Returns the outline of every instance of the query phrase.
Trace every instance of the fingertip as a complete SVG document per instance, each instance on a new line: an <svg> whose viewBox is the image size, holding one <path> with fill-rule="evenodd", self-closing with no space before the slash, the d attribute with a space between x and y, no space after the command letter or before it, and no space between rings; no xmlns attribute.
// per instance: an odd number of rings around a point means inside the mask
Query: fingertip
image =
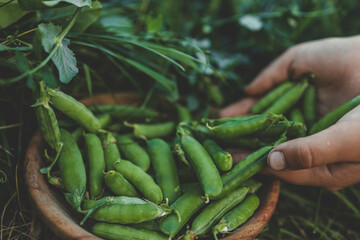
<svg viewBox="0 0 360 240"><path fill-rule="evenodd" d="M274 151L270 153L267 159L268 165L271 169L276 170L276 171L283 170L286 168L286 164L285 157L283 153L279 151Z"/></svg>

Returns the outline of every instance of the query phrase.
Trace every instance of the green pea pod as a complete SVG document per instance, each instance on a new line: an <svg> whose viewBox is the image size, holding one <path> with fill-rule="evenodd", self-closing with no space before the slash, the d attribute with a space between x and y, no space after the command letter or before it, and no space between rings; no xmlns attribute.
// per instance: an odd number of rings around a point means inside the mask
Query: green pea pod
<svg viewBox="0 0 360 240"><path fill-rule="evenodd" d="M250 119L246 120L230 122L219 125L213 127L207 126L213 133L217 137L221 139L231 138L232 139L246 135L252 134L259 131L264 130L272 124L285 119L283 115L279 114L268 113L266 114L262 114Z"/></svg>
<svg viewBox="0 0 360 240"><path fill-rule="evenodd" d="M63 129L60 129L61 136L61 140L64 144L59 158L58 163L62 186L65 192L64 194L66 199L69 204L77 210L80 211L80 206L85 194L86 188L86 172L85 167L81 153L79 148L75 140L69 132Z"/></svg>
<svg viewBox="0 0 360 240"><path fill-rule="evenodd" d="M121 160L121 155L118 148L115 137L114 137L112 133L108 132L105 136L103 140L104 155L105 157L106 169L107 171L114 170L114 163Z"/></svg>
<svg viewBox="0 0 360 240"><path fill-rule="evenodd" d="M101 127L99 120L95 117L93 113L81 103L72 97L58 90L50 89L52 88L47 88L47 92L50 96L50 103L57 109L62 112L66 115L71 118L84 128L91 132L97 132Z"/></svg>
<svg viewBox="0 0 360 240"><path fill-rule="evenodd" d="M206 200L202 196L202 190L200 186L194 186L194 188L185 193L173 203L170 207L176 213L171 213L162 220L159 225L161 231L165 234L172 238L176 235L189 220L195 214L206 204Z"/></svg>
<svg viewBox="0 0 360 240"><path fill-rule="evenodd" d="M146 171L149 169L150 165L150 158L148 154L132 137L132 135L115 135L117 142L118 147L120 151L124 156L124 158L132 162L138 166L143 170Z"/></svg>
<svg viewBox="0 0 360 240"><path fill-rule="evenodd" d="M110 189L111 192L119 196L139 197L139 195L136 190L134 186L126 180L122 174L113 170L109 170L111 171L106 172L104 178L106 186Z"/></svg>
<svg viewBox="0 0 360 240"><path fill-rule="evenodd" d="M305 121L308 128L311 129L316 120L316 89L314 85L312 84L311 83L305 91L303 101L303 109Z"/></svg>
<svg viewBox="0 0 360 240"><path fill-rule="evenodd" d="M104 152L102 147L101 140L95 134L89 133L84 135L87 152L89 169L89 190L91 198L96 198L100 196L103 192L104 188L104 177L105 165Z"/></svg>
<svg viewBox="0 0 360 240"><path fill-rule="evenodd" d="M359 95L332 111L319 120L318 122L314 124L310 131L311 135L321 131L333 125L342 117L348 112L360 104L360 95Z"/></svg>
<svg viewBox="0 0 360 240"><path fill-rule="evenodd" d="M178 122L187 122L192 120L192 117L190 112L189 109L179 104L175 104L175 107L177 111Z"/></svg>
<svg viewBox="0 0 360 240"><path fill-rule="evenodd" d="M59 152L62 146L60 139L61 138L58 124L55 113L49 104L50 96L46 92L45 88L45 84L42 80L39 83L40 90L40 94L39 99L37 103L33 105L36 109L36 115L37 119L42 135L44 139L49 145L53 149Z"/></svg>
<svg viewBox="0 0 360 240"><path fill-rule="evenodd" d="M293 122L289 127L286 135L291 139L293 138L304 137L306 136L307 128L305 125L305 124L298 122Z"/></svg>
<svg viewBox="0 0 360 240"><path fill-rule="evenodd" d="M156 138L148 141L147 146L148 151L152 164L153 168L155 172L155 178L161 189L165 199L169 199L168 200L170 204L174 202L180 195L180 188L178 175L177 170L174 159L169 146L166 142L161 139Z"/></svg>
<svg viewBox="0 0 360 240"><path fill-rule="evenodd" d="M294 106L299 100L302 96L308 85L307 77L306 79L305 77L302 81L296 84L280 97L268 108L267 108L265 112L270 112L276 114L284 114Z"/></svg>
<svg viewBox="0 0 360 240"><path fill-rule="evenodd" d="M216 142L210 139L206 139L203 143L204 148L205 148L212 158L215 164L219 170L223 171L227 171L231 169L233 164L233 160L231 154L225 151L221 148L219 146Z"/></svg>
<svg viewBox="0 0 360 240"><path fill-rule="evenodd" d="M286 141L286 137L281 137L275 144L271 146L266 146L256 151L249 155L237 164L228 172L221 177L223 185L223 189L220 195L210 199L218 199L225 196L231 192L236 189L243 183L254 175L267 165L267 161L266 161L268 153L270 152L272 148L276 146L285 141Z"/></svg>
<svg viewBox="0 0 360 240"><path fill-rule="evenodd" d="M305 121L303 113L301 112L299 108L295 108L290 111L290 120L294 122L299 122L305 124Z"/></svg>
<svg viewBox="0 0 360 240"><path fill-rule="evenodd" d="M106 239L119 240L127 240L131 239L142 240L168 240L168 238L159 233L147 230L134 228L132 227L115 224L103 223L97 223L93 225L92 230L94 234L98 236Z"/></svg>
<svg viewBox="0 0 360 240"><path fill-rule="evenodd" d="M266 109L272 104L294 85L294 83L287 81L278 86L263 97L255 104L252 107L250 111L253 114L257 114L261 113Z"/></svg>
<svg viewBox="0 0 360 240"><path fill-rule="evenodd" d="M174 150L175 155L178 159L179 160L185 164L186 165L190 167L190 164L186 157L185 153L181 146L180 141L176 136L176 138L175 143L173 147L173 152Z"/></svg>
<svg viewBox="0 0 360 240"><path fill-rule="evenodd" d="M249 190L250 189L246 187L242 187L230 193L226 196L216 201L212 202L204 209L201 212L192 222L191 230L187 232L186 236L189 236L189 239L195 239L195 237L203 234L207 232L213 225L216 222L226 213L242 201L245 197Z"/></svg>
<svg viewBox="0 0 360 240"><path fill-rule="evenodd" d="M50 166L40 169L41 174L47 174L48 181L52 184L57 186L60 184L58 178L51 176L51 169L56 163L59 157L63 144L61 141L61 136L60 131L56 117L56 116L53 110L49 105L49 96L46 92L45 88L45 84L43 81L39 82L40 94L39 99L37 103L32 106L37 108L35 110L38 123L44 140L48 143L50 147L56 151L56 155L53 160L48 157L51 161ZM47 156L47 150L45 150L45 156Z"/></svg>
<svg viewBox="0 0 360 240"><path fill-rule="evenodd" d="M100 123L100 125L101 129L105 129L107 127L111 124L112 120L111 116L108 114L101 114L103 115L96 116L98 120Z"/></svg>
<svg viewBox="0 0 360 240"><path fill-rule="evenodd" d="M242 115L240 116L236 116L227 118L209 119L202 119L201 122L202 123L212 127L215 126L226 123L230 122L246 120L256 117L258 116L256 115Z"/></svg>
<svg viewBox="0 0 360 240"><path fill-rule="evenodd" d="M196 139L190 136L184 131L179 131L181 145L187 156L189 156L189 159L199 179L204 191L206 197L214 197L220 194L222 189L222 183L220 175L215 165L207 151L204 148Z"/></svg>
<svg viewBox="0 0 360 240"><path fill-rule="evenodd" d="M265 137L279 138L282 134L286 132L286 135L291 138L304 137L306 134L307 129L305 125L304 124L300 122L286 121L279 121L279 122L272 124L266 129L255 133L251 136L255 136L258 138L262 139L266 139ZM271 144L266 144L269 145Z"/></svg>
<svg viewBox="0 0 360 240"><path fill-rule="evenodd" d="M90 107L90 110L94 112L101 113L107 113L112 117L119 120L124 121L125 121L148 122L159 118L161 116L158 112L151 109L146 108L142 108L126 105L96 105L98 106L94 106Z"/></svg>
<svg viewBox="0 0 360 240"><path fill-rule="evenodd" d="M169 122L165 122L152 124L133 124L125 123L125 126L126 125L133 128L133 133L135 137L140 138L150 139L153 138L159 138L166 137L173 133L174 132L176 127L174 122L170 121Z"/></svg>
<svg viewBox="0 0 360 240"><path fill-rule="evenodd" d="M97 120L98 119L100 123L101 129L105 129L110 123L111 122L111 118L110 115L106 114L104 114L100 116L97 116ZM84 131L83 127L79 127L73 131L72 134L76 141L79 142L80 138L84 135Z"/></svg>
<svg viewBox="0 0 360 240"><path fill-rule="evenodd" d="M219 233L223 234L231 232L244 223L253 215L255 211L259 206L260 202L259 198L256 195L252 194L248 196L247 196L244 201L243 201L237 206L229 212L224 215L220 220L218 224L214 226L212 231L213 231L214 238L217 240L217 236L215 236Z"/></svg>
<svg viewBox="0 0 360 240"><path fill-rule="evenodd" d="M159 206L151 202L140 199L141 198L122 196L111 196L109 197L104 197L96 201L94 200L88 200L83 203L83 209L86 210L92 209L101 203L106 202L108 203L96 209L90 216L92 218L98 221L113 223L128 224L139 223L149 221L169 214L171 211L168 207L164 206Z"/></svg>
<svg viewBox="0 0 360 240"><path fill-rule="evenodd" d="M163 199L163 194L160 187L155 183L154 179L139 167L126 160L122 160L114 163L115 170L119 172L139 190L143 194L145 198L157 204L159 204Z"/></svg>
<svg viewBox="0 0 360 240"><path fill-rule="evenodd" d="M150 231L161 232L159 226L159 222L155 220L153 220L149 221L135 224L130 224L129 227L132 227L138 229L142 229Z"/></svg>

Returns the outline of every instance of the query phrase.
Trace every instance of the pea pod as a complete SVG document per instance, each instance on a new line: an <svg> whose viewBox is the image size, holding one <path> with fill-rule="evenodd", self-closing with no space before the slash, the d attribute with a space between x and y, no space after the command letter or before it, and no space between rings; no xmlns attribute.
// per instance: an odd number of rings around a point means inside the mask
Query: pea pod
<svg viewBox="0 0 360 240"><path fill-rule="evenodd" d="M302 96L308 85L307 77L306 79L305 77L302 81L296 84L274 102L270 107L265 110L265 112L270 112L276 114L284 114L294 106Z"/></svg>
<svg viewBox="0 0 360 240"><path fill-rule="evenodd" d="M119 172L139 190L143 194L145 198L157 204L159 204L163 199L163 194L160 187L156 184L152 177L149 175L139 167L126 160L121 160L114 164L115 169Z"/></svg>
<svg viewBox="0 0 360 240"><path fill-rule="evenodd" d="M109 170L111 171L106 172L104 178L106 186L111 190L111 192L119 196L139 197L139 195L136 190L134 186L125 179L122 174L113 170Z"/></svg>
<svg viewBox="0 0 360 240"><path fill-rule="evenodd" d="M195 239L195 237L203 234L207 232L213 225L216 222L227 212L241 202L245 197L249 190L250 189L246 187L242 187L230 193L226 196L218 200L211 203L204 209L201 212L192 222L191 230L187 232L186 236L189 236L184 239Z"/></svg>
<svg viewBox="0 0 360 240"><path fill-rule="evenodd" d="M40 169L40 173L46 174L50 183L55 185L59 185L59 180L51 175L51 170L57 161L61 151L63 144L61 141L61 136L60 131L56 117L55 113L49 104L49 96L45 90L45 84L42 80L40 83L39 81L40 94L39 99L37 103L33 105L37 109L35 110L37 119L42 135L44 139L50 147L56 151L56 155L48 167ZM47 151L45 153L47 156Z"/></svg>
<svg viewBox="0 0 360 240"><path fill-rule="evenodd" d="M149 221L135 224L130 224L129 226L134 228L147 230L152 231L161 232L160 230L158 221L154 220Z"/></svg>
<svg viewBox="0 0 360 240"><path fill-rule="evenodd" d="M147 122L156 119L157 119L161 116L158 112L148 108L142 108L126 105L96 105L98 106L94 106L90 107L90 110L99 113L107 113L112 117L119 120L124 121L135 121L140 122L138 121Z"/></svg>
<svg viewBox="0 0 360 240"><path fill-rule="evenodd" d="M271 146L266 146L256 151L249 155L237 164L228 172L221 177L223 184L223 189L221 194L211 199L218 199L225 196L237 188L243 183L254 175L267 165L266 159L268 154L271 150L274 147L285 141L286 141L286 137L281 137L275 144Z"/></svg>
<svg viewBox="0 0 360 240"><path fill-rule="evenodd" d="M190 161L193 166L203 188L206 197L214 197L220 194L222 189L222 183L220 175L214 163L209 155L202 145L194 138L190 136L184 131L179 131L181 145L183 149L189 158Z"/></svg>
<svg viewBox="0 0 360 240"><path fill-rule="evenodd" d="M214 226L212 231L213 231L214 238L217 240L217 236L215 236L219 233L228 233L234 230L238 227L244 223L253 215L255 211L258 207L260 203L260 202L259 198L254 194L250 194L252 195L247 196L244 201L243 201L237 206L229 212L224 215L220 220L218 224Z"/></svg>
<svg viewBox="0 0 360 240"><path fill-rule="evenodd" d="M312 127L316 120L316 89L314 85L312 84L311 83L305 91L303 101L303 109L305 121L309 129Z"/></svg>
<svg viewBox="0 0 360 240"><path fill-rule="evenodd" d="M294 122L299 122L305 124L305 121L303 113L301 112L299 108L295 108L290 111L290 120Z"/></svg>
<svg viewBox="0 0 360 240"><path fill-rule="evenodd" d="M146 171L149 169L150 165L150 159L148 154L132 137L132 135L115 135L117 142L118 147L121 153L123 154L126 159L132 162L138 166L143 170Z"/></svg>
<svg viewBox="0 0 360 240"><path fill-rule="evenodd" d="M187 122L192 120L192 117L190 112L189 109L179 104L175 104L175 107L177 111L178 122Z"/></svg>
<svg viewBox="0 0 360 240"><path fill-rule="evenodd" d="M256 115L241 115L239 116L235 116L227 118L208 119L202 119L201 122L202 123L212 127L218 125L225 123L237 121L247 120L258 116Z"/></svg>
<svg viewBox="0 0 360 240"><path fill-rule="evenodd" d="M190 164L186 157L184 150L182 148L178 138L176 137L175 143L173 147L173 150L175 154L178 159L179 160L185 164L185 165L190 166Z"/></svg>
<svg viewBox="0 0 360 240"><path fill-rule="evenodd" d="M58 124L55 113L49 104L50 96L46 92L45 88L45 84L42 80L39 83L40 90L40 94L39 99L37 103L33 105L36 109L36 115L37 119L42 135L44 139L49 145L53 149L59 152L62 146L60 139L61 138Z"/></svg>
<svg viewBox="0 0 360 240"><path fill-rule="evenodd" d="M281 114L277 115L277 114L268 113L266 114L262 114L250 119L246 120L230 122L218 125L214 127L207 126L215 136L222 139L229 138L233 139L239 137L257 132L265 129L272 124L285 119Z"/></svg>
<svg viewBox="0 0 360 240"><path fill-rule="evenodd" d="M148 147L147 147L154 171L155 171L155 178L161 189L165 199L169 199L168 200L170 204L174 202L180 195L180 189L179 180L175 163L171 150L169 146L166 142L161 139L156 138L151 140L147 143Z"/></svg>
<svg viewBox="0 0 360 240"><path fill-rule="evenodd" d="M168 240L168 238L159 233L147 230L134 228L132 227L115 224L103 223L96 223L92 228L93 233L98 236L106 239L121 240L127 240L131 239L142 240Z"/></svg>
<svg viewBox="0 0 360 240"><path fill-rule="evenodd" d="M159 225L160 229L164 234L169 235L170 238L174 237L182 228L194 214L200 210L206 203L206 199L202 198L202 191L200 186L193 186L195 187L185 193L173 203L170 207L172 209L176 212L168 215L161 221Z"/></svg>
<svg viewBox="0 0 360 240"><path fill-rule="evenodd" d="M279 98L294 85L292 82L286 81L278 86L263 97L255 104L252 107L250 111L253 114L257 114L261 113Z"/></svg>
<svg viewBox="0 0 360 240"><path fill-rule="evenodd" d="M348 112L360 104L360 95L359 95L342 105L337 108L323 117L318 122L314 124L310 131L310 134L314 134L323 130L329 127L334 124L343 116Z"/></svg>
<svg viewBox="0 0 360 240"><path fill-rule="evenodd" d="M86 129L91 132L97 132L101 126L99 120L95 117L93 113L81 103L72 97L58 90L50 89L52 88L47 88L47 92L50 96L50 103L57 109L75 121L80 125Z"/></svg>
<svg viewBox="0 0 360 240"><path fill-rule="evenodd" d="M133 128L133 133L135 137L148 139L155 138L167 137L168 136L175 131L175 123L171 121L159 123L151 124L131 124L127 123L126 125Z"/></svg>
<svg viewBox="0 0 360 240"><path fill-rule="evenodd" d="M97 198L102 194L104 186L104 179L105 163L104 154L102 146L101 141L95 134L89 133L84 135L87 151L89 170L89 190L91 198Z"/></svg>
<svg viewBox="0 0 360 240"><path fill-rule="evenodd" d="M108 197L104 197L96 201L94 200L88 200L84 202L83 207L84 210L92 209L101 203L106 202L108 203L104 205L95 210L90 216L92 218L98 221L102 221L112 223L128 224L139 223L149 221L157 218L162 217L170 213L172 211L167 207L163 206L159 206L153 203L135 197L119 196L112 196Z"/></svg>
<svg viewBox="0 0 360 240"><path fill-rule="evenodd" d="M306 134L307 129L305 125L304 124L300 122L286 121L279 121L279 122L272 124L266 129L264 131L260 131L253 134L253 136L257 136L258 138L265 139L262 137L269 137L278 138L284 133L291 138L304 137Z"/></svg>
<svg viewBox="0 0 360 240"><path fill-rule="evenodd" d="M206 139L203 143L204 148L205 148L210 155L214 162L217 167L222 171L227 171L231 169L233 164L233 160L231 154L225 151L221 148L219 146L216 142L210 139Z"/></svg>
<svg viewBox="0 0 360 240"><path fill-rule="evenodd" d="M79 148L75 140L69 132L60 128L61 140L64 144L60 155L58 161L59 170L62 181L62 186L65 192L64 194L67 201L74 208L79 211L81 207L80 205L84 197L86 189L86 172L85 167L81 153Z"/></svg>
<svg viewBox="0 0 360 240"><path fill-rule="evenodd" d="M97 116L98 121L99 119L101 129L103 129L107 127L110 123L111 122L111 118L110 115L106 114L104 114L100 116ZM84 131L83 127L79 127L73 131L72 134L76 141L78 142L83 134L84 136Z"/></svg>
<svg viewBox="0 0 360 240"><path fill-rule="evenodd" d="M115 137L113 135L111 132L107 132L103 140L104 156L105 157L106 169L107 171L114 170L114 163L121 160L121 155L118 148Z"/></svg>

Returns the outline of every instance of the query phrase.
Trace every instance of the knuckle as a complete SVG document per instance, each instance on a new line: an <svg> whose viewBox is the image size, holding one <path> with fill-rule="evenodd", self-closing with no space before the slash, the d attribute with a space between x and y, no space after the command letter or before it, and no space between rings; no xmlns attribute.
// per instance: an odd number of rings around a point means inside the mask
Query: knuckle
<svg viewBox="0 0 360 240"><path fill-rule="evenodd" d="M313 166L313 155L310 146L307 144L300 144L298 148L298 153L297 151L298 156L297 160L298 159L297 163L298 167L305 168L312 168Z"/></svg>

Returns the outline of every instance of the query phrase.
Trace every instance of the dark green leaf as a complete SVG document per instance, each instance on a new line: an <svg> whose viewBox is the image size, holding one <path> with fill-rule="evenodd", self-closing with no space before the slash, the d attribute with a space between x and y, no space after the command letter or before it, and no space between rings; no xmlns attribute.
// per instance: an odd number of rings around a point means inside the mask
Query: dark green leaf
<svg viewBox="0 0 360 240"><path fill-rule="evenodd" d="M78 7L91 6L92 1L90 0L53 0L49 1L43 1L43 3L47 6L52 7L62 2L69 3L74 5Z"/></svg>
<svg viewBox="0 0 360 240"><path fill-rule="evenodd" d="M98 1L93 1L91 7L83 7L83 8L77 20L71 30L73 32L79 32L79 33L83 32L91 25L98 20L101 15L102 9L102 4ZM49 9L37 12L38 17L43 20L51 20L55 24L65 27L67 23L76 10L76 6L68 6L61 8Z"/></svg>
<svg viewBox="0 0 360 240"><path fill-rule="evenodd" d="M26 14L22 11L19 6L16 0L5 5L0 8L0 29L2 29L16 22L22 17ZM7 0L0 0L0 5L4 4L9 1ZM0 50L1 52L1 47Z"/></svg>
<svg viewBox="0 0 360 240"><path fill-rule="evenodd" d="M41 34L41 42L44 49L48 54L53 49L56 44L59 44L59 46L52 58L51 58L57 68L59 72L59 80L63 83L67 83L78 73L78 69L76 66L76 60L72 51L68 47L70 40L65 38L60 42L57 41L57 37L61 31L61 27L55 25L51 24L41 24L38 26Z"/></svg>

